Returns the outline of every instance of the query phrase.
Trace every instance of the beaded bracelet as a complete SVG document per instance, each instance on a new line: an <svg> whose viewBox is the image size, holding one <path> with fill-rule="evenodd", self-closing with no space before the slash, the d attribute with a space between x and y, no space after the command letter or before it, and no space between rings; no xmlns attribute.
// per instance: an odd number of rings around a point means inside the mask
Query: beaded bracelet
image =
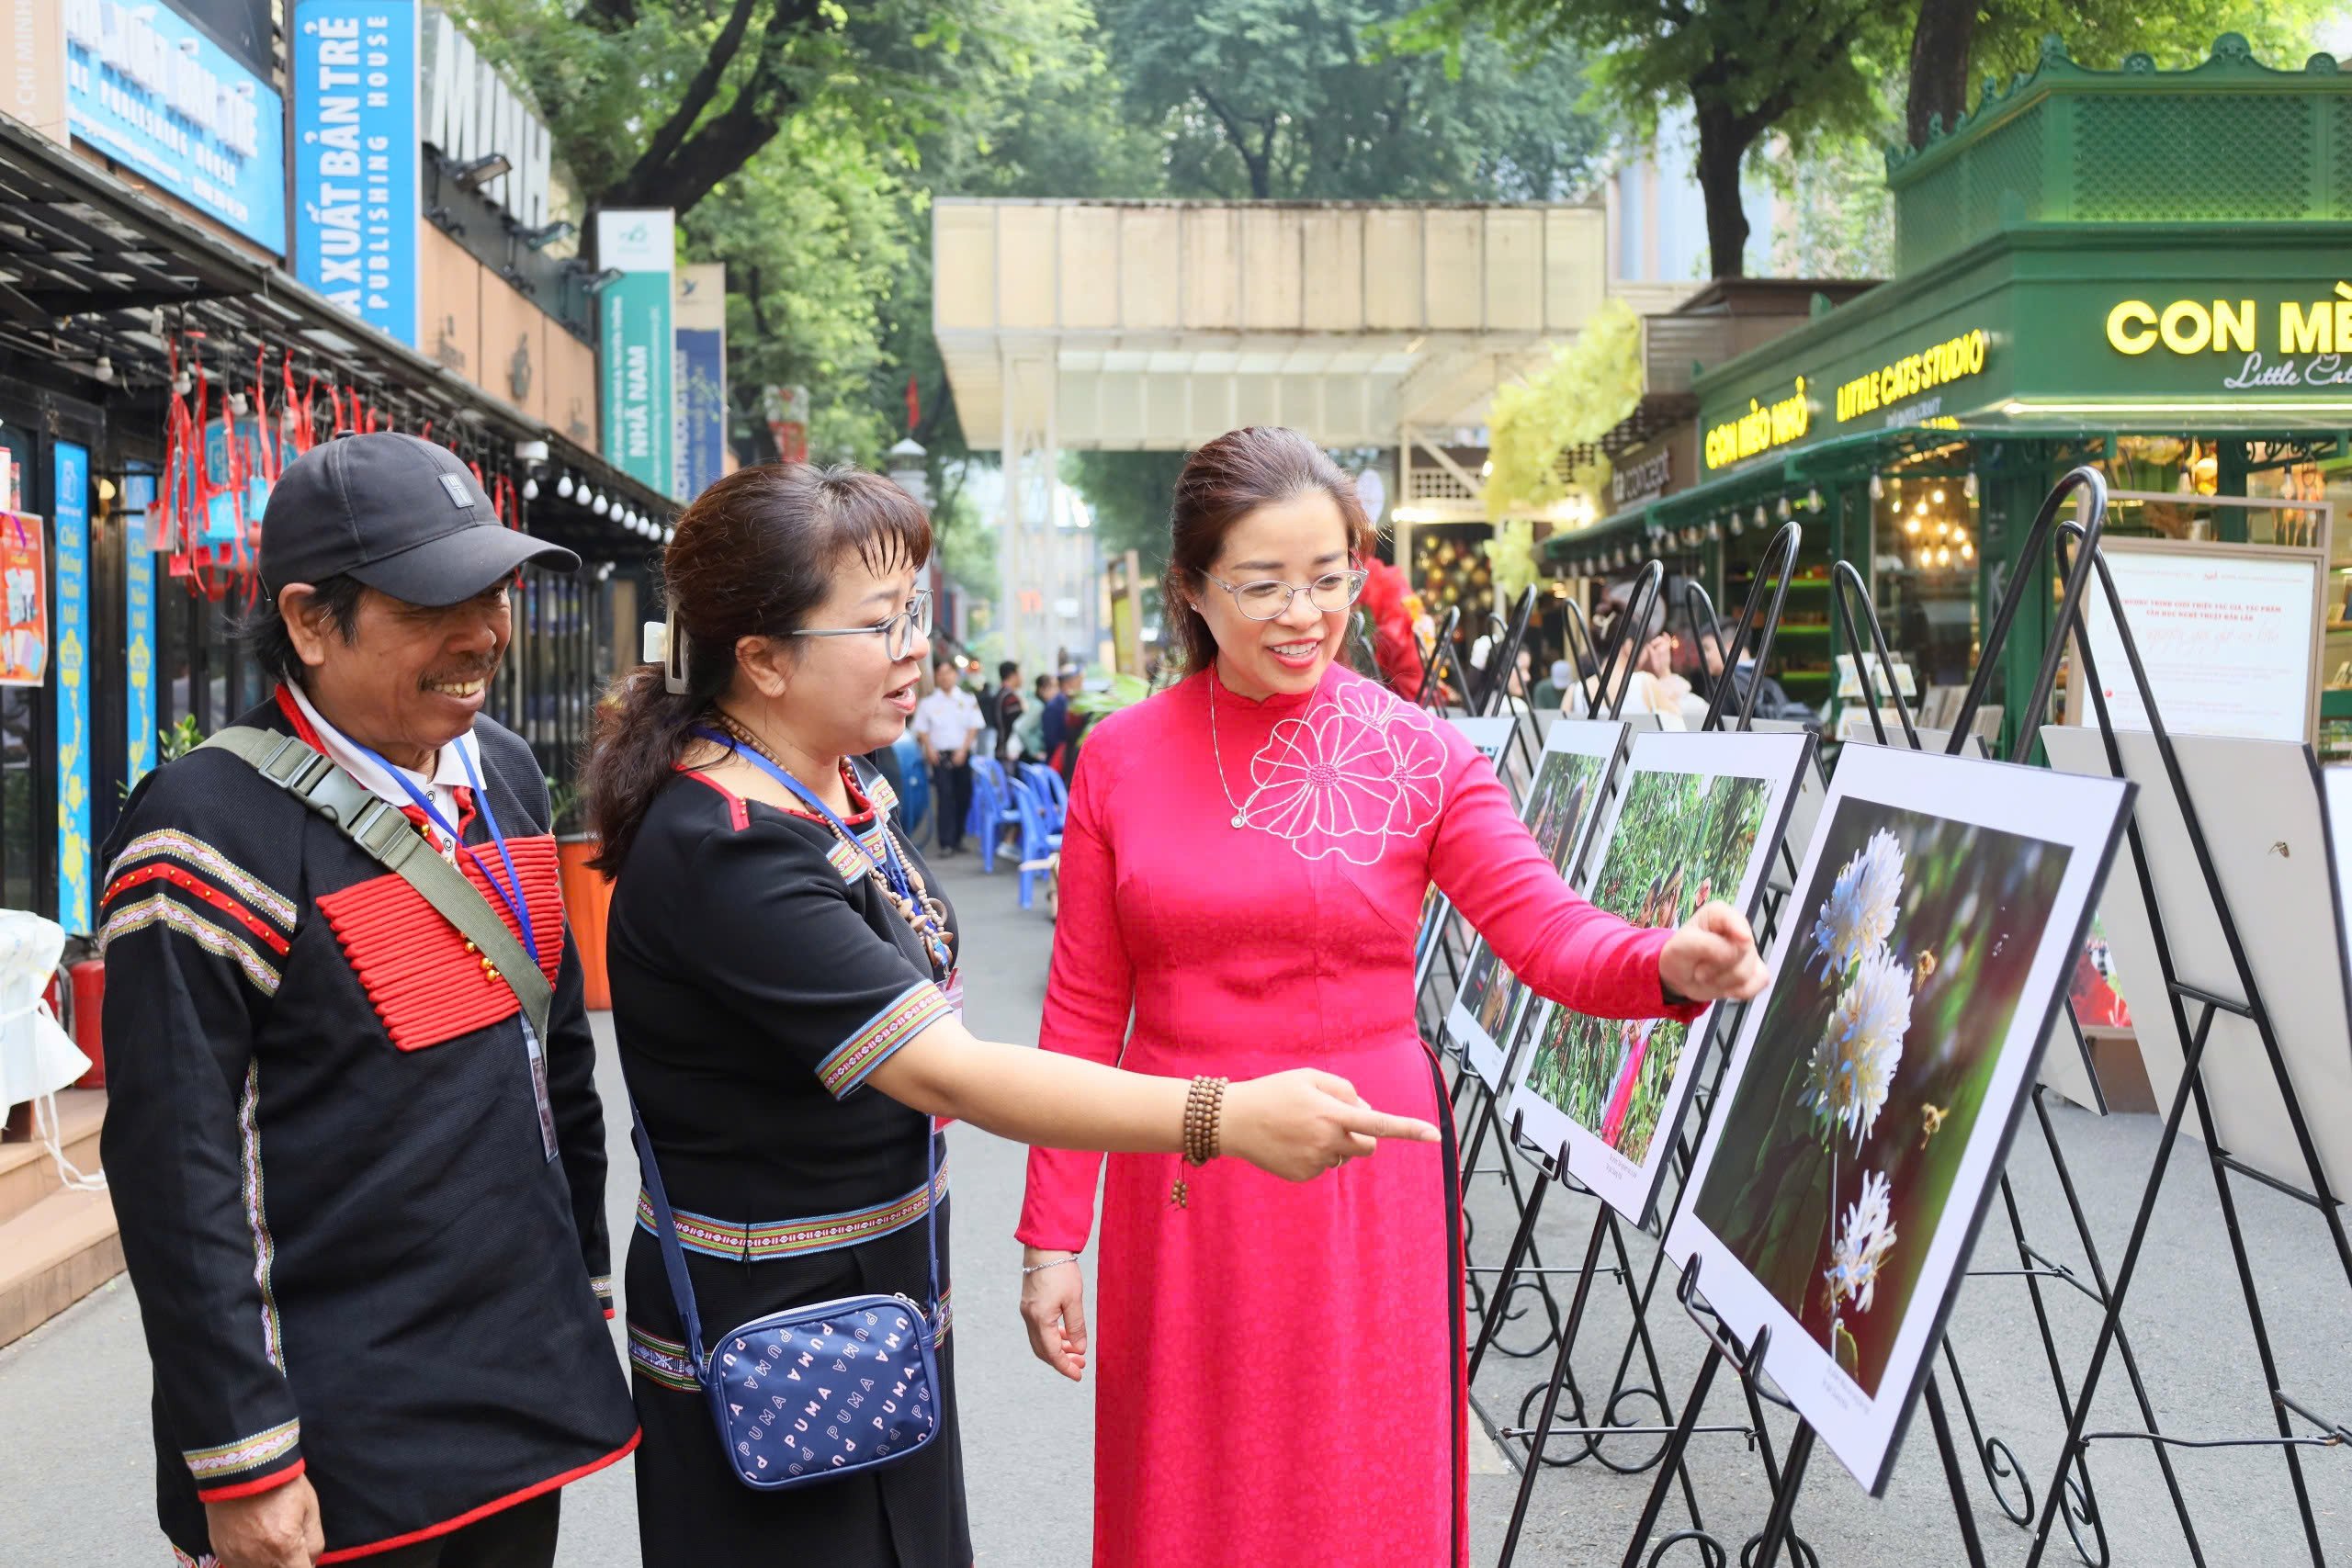
<svg viewBox="0 0 2352 1568"><path fill-rule="evenodd" d="M1221 1110L1223 1094L1230 1079L1203 1076L1193 1079L1187 1097L1182 1133L1182 1157L1187 1164L1198 1168L1218 1156L1221 1143ZM1170 1201L1178 1210L1189 1207L1189 1184L1180 1177L1172 1185Z"/></svg>

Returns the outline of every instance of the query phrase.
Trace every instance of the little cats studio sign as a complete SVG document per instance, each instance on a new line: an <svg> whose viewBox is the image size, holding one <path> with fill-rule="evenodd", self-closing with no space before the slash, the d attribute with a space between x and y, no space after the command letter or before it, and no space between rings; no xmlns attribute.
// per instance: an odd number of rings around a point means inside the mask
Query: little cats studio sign
<svg viewBox="0 0 2352 1568"><path fill-rule="evenodd" d="M2165 298L2150 294L2119 299L2105 311L2105 343L2112 354L2132 360L2200 369L2204 389L2216 391L2291 391L2316 388L2343 393L2352 387L2352 282L2336 281L2331 289L2312 288L2306 297L2214 296Z"/></svg>

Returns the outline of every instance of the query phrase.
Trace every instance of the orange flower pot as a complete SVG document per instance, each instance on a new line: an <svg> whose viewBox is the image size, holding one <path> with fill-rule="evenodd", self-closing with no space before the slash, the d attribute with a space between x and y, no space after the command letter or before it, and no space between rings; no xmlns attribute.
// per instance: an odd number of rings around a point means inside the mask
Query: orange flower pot
<svg viewBox="0 0 2352 1568"><path fill-rule="evenodd" d="M582 969L586 1007L593 1010L608 1010L611 1005L605 958L606 930L612 882L587 863L601 848L594 839L563 838L558 843L560 886L571 935L577 948Z"/></svg>

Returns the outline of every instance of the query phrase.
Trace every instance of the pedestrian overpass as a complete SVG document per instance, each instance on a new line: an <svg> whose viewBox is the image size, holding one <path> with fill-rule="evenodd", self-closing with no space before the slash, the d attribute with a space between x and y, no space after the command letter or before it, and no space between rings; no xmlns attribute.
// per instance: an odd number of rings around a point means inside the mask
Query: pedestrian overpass
<svg viewBox="0 0 2352 1568"><path fill-rule="evenodd" d="M1401 503L1428 517L1479 518L1477 478L1440 449L1484 425L1493 390L1577 335L1612 296L1644 315L1671 309L1696 286L1615 281L1609 206L940 199L933 203L934 328L967 446L1003 454L1005 509L1000 545L1015 655L1031 663L1053 646L1039 601L1072 592L1066 550L1054 538L1057 454L1069 449L1186 450L1238 425L1293 425L1329 447L1398 448Z"/></svg>

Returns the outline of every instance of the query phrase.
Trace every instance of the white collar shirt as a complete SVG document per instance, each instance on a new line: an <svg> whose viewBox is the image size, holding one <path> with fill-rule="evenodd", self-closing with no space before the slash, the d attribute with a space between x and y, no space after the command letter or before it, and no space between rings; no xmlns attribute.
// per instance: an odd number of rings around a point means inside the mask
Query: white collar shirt
<svg viewBox="0 0 2352 1568"><path fill-rule="evenodd" d="M287 683L296 704L317 734L327 756L373 794L400 810L406 810L415 803L392 774L396 771L424 792L445 820L455 826L458 821L456 789L471 787L469 761L477 774L480 769L479 742L470 729L437 751L431 773L380 765L322 716L300 683ZM445 860L455 861L457 844L428 820L427 834Z"/></svg>
<svg viewBox="0 0 2352 1568"><path fill-rule="evenodd" d="M918 739L927 739L937 752L946 754L967 749L977 733L984 727L978 704L972 694L959 687L953 692L934 691L919 703L912 728Z"/></svg>

